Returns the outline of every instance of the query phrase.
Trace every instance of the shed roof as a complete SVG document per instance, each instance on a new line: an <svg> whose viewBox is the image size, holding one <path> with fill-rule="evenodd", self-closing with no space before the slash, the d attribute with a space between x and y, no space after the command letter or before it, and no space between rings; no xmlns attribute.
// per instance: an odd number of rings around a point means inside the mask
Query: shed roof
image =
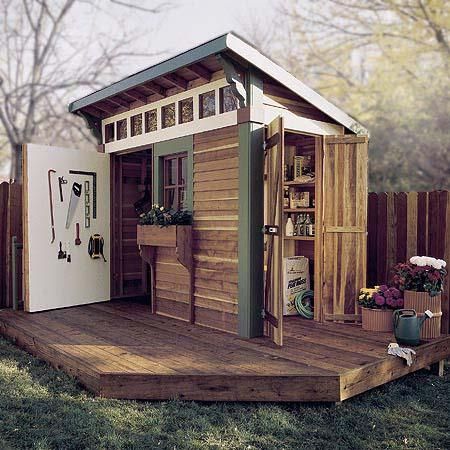
<svg viewBox="0 0 450 450"><path fill-rule="evenodd" d="M356 133L366 133L365 128L354 119L320 95L256 49L242 38L233 33L229 32L134 74L70 103L68 109L72 114L84 109L92 115L99 117L103 111L110 115L114 113L114 107L123 107L134 101L144 101L149 94L164 97L169 87L177 87L187 89L188 83L193 80L188 74L208 80L208 75L214 70L215 56L224 52L236 55L303 99L334 120L349 130Z"/></svg>

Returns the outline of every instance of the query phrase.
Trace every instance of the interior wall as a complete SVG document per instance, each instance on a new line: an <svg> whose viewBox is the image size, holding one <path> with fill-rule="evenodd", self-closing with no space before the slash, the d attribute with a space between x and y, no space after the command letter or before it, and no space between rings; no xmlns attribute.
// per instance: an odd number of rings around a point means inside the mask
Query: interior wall
<svg viewBox="0 0 450 450"><path fill-rule="evenodd" d="M25 306L28 311L38 311L110 300L110 175L109 156L92 151L51 147L31 144L26 146L24 171L25 249ZM97 172L97 218L93 220L91 202L91 226L87 230L84 226L84 180L90 180L92 194L92 177L69 174L69 170L92 171ZM100 259L92 260L88 253L88 245L89 237L96 233L103 236L105 244L104 252L107 262ZM83 184L82 192L69 229L65 228L66 219L72 185L75 181ZM52 176L52 184L56 240L52 245L51 238L48 175L49 168L57 171ZM59 241L70 244L71 262L66 259L58 259ZM59 201L58 176L62 176L69 181L63 188L63 202ZM75 225L78 221L80 225L80 233L81 245L75 246Z"/></svg>
<svg viewBox="0 0 450 450"><path fill-rule="evenodd" d="M113 253L111 270L111 296L115 298L132 297L148 295L149 291L148 269L147 265L140 256L136 240L136 228L139 218L134 207L134 203L143 197L146 186L152 196L152 153L150 149L123 155L111 155L112 169L111 185L112 191L112 208L111 212L112 240L112 249Z"/></svg>

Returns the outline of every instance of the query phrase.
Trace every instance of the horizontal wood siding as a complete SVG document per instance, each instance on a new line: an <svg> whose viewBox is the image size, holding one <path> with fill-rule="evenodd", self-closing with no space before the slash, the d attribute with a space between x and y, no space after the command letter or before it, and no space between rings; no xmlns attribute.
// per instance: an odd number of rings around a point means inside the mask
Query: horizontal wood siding
<svg viewBox="0 0 450 450"><path fill-rule="evenodd" d="M238 151L239 142L237 125L225 128L194 135L194 183L193 187L194 213L193 249L195 270L194 277L195 323L231 332L237 334L238 290Z"/></svg>
<svg viewBox="0 0 450 450"><path fill-rule="evenodd" d="M397 262L403 262L416 255L425 255L443 259L450 265L450 191L435 191L428 192L370 193L368 201L368 247L367 251L368 279L368 285L371 286L388 282L390 278L390 271ZM442 332L449 333L449 303L450 283L447 277L444 289L442 307Z"/></svg>

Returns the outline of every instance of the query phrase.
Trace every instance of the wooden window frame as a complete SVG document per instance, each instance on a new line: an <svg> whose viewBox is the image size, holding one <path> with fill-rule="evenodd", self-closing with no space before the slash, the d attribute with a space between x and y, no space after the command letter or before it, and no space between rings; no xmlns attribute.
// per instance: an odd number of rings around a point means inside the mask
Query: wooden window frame
<svg viewBox="0 0 450 450"><path fill-rule="evenodd" d="M186 152L182 152L169 155L163 157L163 178L162 193L163 203L165 207L169 207L167 200L167 192L170 190L174 190L174 209L181 209L180 199L179 193L182 188L186 196L187 192L187 172L185 175L186 178L183 181L181 178L181 168L183 163L183 159L186 159L186 173L188 169L187 165L188 153ZM168 185L168 168L166 162L176 160L176 184ZM186 204L184 209L188 209Z"/></svg>

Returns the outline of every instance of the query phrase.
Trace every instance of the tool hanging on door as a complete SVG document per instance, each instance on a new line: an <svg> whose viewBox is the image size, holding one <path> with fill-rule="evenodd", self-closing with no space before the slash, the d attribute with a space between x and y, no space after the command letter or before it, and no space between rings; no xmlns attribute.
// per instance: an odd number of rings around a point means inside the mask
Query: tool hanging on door
<svg viewBox="0 0 450 450"><path fill-rule="evenodd" d="M80 227L78 221L76 224L76 232L75 245L77 246L81 245L80 232Z"/></svg>
<svg viewBox="0 0 450 450"><path fill-rule="evenodd" d="M75 212L79 199L81 195L81 191L82 187L80 183L74 182L72 186L71 194L70 199L69 205L67 213L66 223L65 225L66 229L69 229L71 221L74 216Z"/></svg>
<svg viewBox="0 0 450 450"><path fill-rule="evenodd" d="M67 261L69 263L71 263L71 259L70 242L68 241L67 240L66 245L65 249L66 247Z"/></svg>
<svg viewBox="0 0 450 450"><path fill-rule="evenodd" d="M60 177L58 177L59 186L60 200L62 203L63 201L63 194L62 185L66 184L69 182L62 176Z"/></svg>
<svg viewBox="0 0 450 450"><path fill-rule="evenodd" d="M90 228L90 183L87 179L84 183L84 200L85 206L84 204L85 218L85 228Z"/></svg>
<svg viewBox="0 0 450 450"><path fill-rule="evenodd" d="M57 172L53 169L49 169L48 172L48 183L49 195L51 223L51 231L52 237L51 242L52 244L55 240L55 236L54 215L53 206L52 191L51 178L51 174Z"/></svg>
<svg viewBox="0 0 450 450"><path fill-rule="evenodd" d="M62 243L60 240L59 245L58 259L66 259L67 255L67 253L66 252L62 250Z"/></svg>
<svg viewBox="0 0 450 450"><path fill-rule="evenodd" d="M73 170L69 170L69 174L81 175L92 176L92 218L96 220L97 214L97 173L95 172L83 171Z"/></svg>
<svg viewBox="0 0 450 450"><path fill-rule="evenodd" d="M94 235L90 237L88 245L88 253L91 258L92 259L96 259L103 258L104 262L107 262L103 252L104 252L104 239L101 235L97 234L94 234Z"/></svg>

